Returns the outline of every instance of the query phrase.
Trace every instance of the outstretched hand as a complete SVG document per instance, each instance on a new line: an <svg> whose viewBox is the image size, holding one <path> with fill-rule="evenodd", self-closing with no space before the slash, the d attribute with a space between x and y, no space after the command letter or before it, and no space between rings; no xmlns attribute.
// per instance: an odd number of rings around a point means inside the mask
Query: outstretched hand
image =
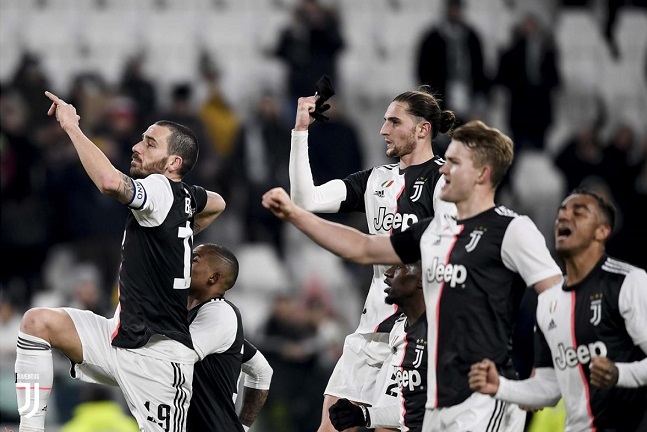
<svg viewBox="0 0 647 432"><path fill-rule="evenodd" d="M283 220L289 219L296 207L292 202L288 194L283 188L278 187L270 190L263 195L262 200L262 205L271 211L274 215Z"/></svg>
<svg viewBox="0 0 647 432"><path fill-rule="evenodd" d="M52 116L54 115L62 128L67 131L71 127L78 127L80 118L77 114L75 107L72 105L67 103L49 91L45 91L45 95L53 102L46 115Z"/></svg>
<svg viewBox="0 0 647 432"><path fill-rule="evenodd" d="M493 395L498 391L499 383L499 375L495 365L490 359L484 359L480 362L476 363L471 366L469 374L469 383L470 389L484 394Z"/></svg>

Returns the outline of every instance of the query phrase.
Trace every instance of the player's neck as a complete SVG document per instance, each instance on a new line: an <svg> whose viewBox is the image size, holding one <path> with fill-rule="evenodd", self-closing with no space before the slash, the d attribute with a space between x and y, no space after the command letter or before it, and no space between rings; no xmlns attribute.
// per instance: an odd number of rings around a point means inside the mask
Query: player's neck
<svg viewBox="0 0 647 432"><path fill-rule="evenodd" d="M401 306L404 313L407 318L407 323L409 326L415 324L419 319L425 311L425 303L423 299L413 302L410 304L406 304Z"/></svg>
<svg viewBox="0 0 647 432"><path fill-rule="evenodd" d="M417 165L421 164L430 160L434 155L430 143L426 143L424 144L419 144L410 154L404 155L400 157L399 166L400 169L404 169L410 166Z"/></svg>
<svg viewBox="0 0 647 432"><path fill-rule="evenodd" d="M604 249L597 247L590 247L577 254L564 258L567 278L566 279L566 285L571 286L579 283L588 276L590 272L594 269L604 253Z"/></svg>
<svg viewBox="0 0 647 432"><path fill-rule="evenodd" d="M457 213L457 220L463 220L468 219L486 211L494 207L495 205L493 192L483 191L475 191L467 200L456 203Z"/></svg>

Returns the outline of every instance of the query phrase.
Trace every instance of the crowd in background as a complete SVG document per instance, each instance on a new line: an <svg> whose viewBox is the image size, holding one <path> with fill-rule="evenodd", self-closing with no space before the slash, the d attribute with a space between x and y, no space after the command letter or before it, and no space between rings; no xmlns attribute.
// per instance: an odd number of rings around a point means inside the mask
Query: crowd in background
<svg viewBox="0 0 647 432"><path fill-rule="evenodd" d="M161 86L147 72L145 55L128 58L116 83L106 79L101 70L83 70L70 77L63 99L75 105L81 117L81 127L121 171L128 172L132 147L151 123L162 118L190 126L201 142L199 163L185 180L219 192L227 202L227 210L213 227L195 237L195 244L214 240L237 252L241 265L241 279L228 297L241 308L247 336L265 354L274 369L272 388L257 430L314 431L319 423L323 388L340 352L344 336L355 328L371 269L339 261L282 224L261 206L260 195L275 185L289 190L288 164L296 98L313 94L315 81L324 73L340 84L355 80L340 71L339 60L347 47L339 13L328 1L300 0L291 5L291 21L278 33L276 46L266 52L283 66L285 82L277 87L267 86L250 96L249 108L243 111L223 87L222 74L227 61L204 50L195 66L199 78ZM646 269L647 257L636 244L647 238L647 130L644 116L616 116L620 110L597 92L574 93L559 63L568 60L545 19L572 8L595 12L588 2L548 2L543 15L530 8L511 29L509 43L498 51L495 62L486 60L492 46L464 16L470 5L466 0L443 1L443 14L418 35L411 64L407 65L418 84L431 84L446 107L455 111L461 121L482 117L510 134L515 143L516 162L501 188L499 199L530 215L552 245L552 221L564 193L585 182L610 198L619 207L619 223L607 249L610 254ZM45 116L50 104L43 91L60 91L53 85L56 71L48 70L37 53L24 51L12 75L0 83L0 145L2 266L0 304L0 412L4 421L18 420L13 388L15 341L22 312L33 306L74 306L110 316L117 302L116 281L126 207L100 194L86 176L68 139L54 119ZM361 120L371 114L370 124L380 124L389 97L351 101L354 93L339 91L333 99L328 121L310 128L310 160L316 184L367 168L383 156L384 148L376 127L370 128ZM59 358L52 421L62 424L70 420L87 393L81 384L68 380L66 359ZM623 61L623 47L614 36L614 15L630 7L647 18L644 2L609 2L607 18L597 20L614 61ZM643 62L635 72L641 81L635 92L644 97L647 84L647 44L643 44ZM365 223L360 215L326 215L332 219L361 229ZM439 139L435 151L442 155L447 142ZM570 128L555 128L569 114ZM391 6L395 12L403 3L393 0Z"/></svg>

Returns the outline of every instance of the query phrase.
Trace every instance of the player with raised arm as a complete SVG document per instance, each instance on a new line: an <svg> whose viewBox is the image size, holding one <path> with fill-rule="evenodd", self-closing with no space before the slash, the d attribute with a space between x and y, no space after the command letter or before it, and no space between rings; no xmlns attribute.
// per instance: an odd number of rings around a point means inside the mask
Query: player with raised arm
<svg viewBox="0 0 647 432"><path fill-rule="evenodd" d="M362 264L389 264L410 263L422 259L423 285L427 311L429 352L428 357L427 400L423 431L484 431L489 427L510 431L523 430L525 414L513 404L500 403L489 397L473 392L469 387L467 376L471 365L489 354L503 373L512 378L516 375L510 359L509 345L519 301L527 285L540 292L562 281L561 271L552 258L543 237L531 220L495 203L494 199L496 188L512 162L513 144L509 137L479 121L471 121L455 130L440 171L445 180L438 198L457 204L457 217L441 214L413 225L405 231L386 235L368 235L354 229L327 221L293 204L285 191L279 188L268 191L263 198L263 205L280 218L288 221L320 245L341 257Z"/></svg>
<svg viewBox="0 0 647 432"><path fill-rule="evenodd" d="M193 235L208 226L225 208L225 201L216 193L183 183L182 179L194 165L198 156L198 142L190 129L170 121L160 121L152 125L143 133L141 141L134 145L129 176L118 171L101 151L81 131L75 107L46 91L53 104L47 114L54 115L71 140L85 170L100 192L116 199L129 207L122 247L122 260L119 273L119 304L113 318L107 319L91 312L67 308L32 308L23 317L19 334L15 369L18 404L21 417L20 431L42 431L53 379L52 348L56 348L69 358L74 365L71 372L73 376L87 381L120 386L130 409L142 431L184 431L192 388L193 366L197 358L191 339L186 311L191 272L191 255Z"/></svg>
<svg viewBox="0 0 647 432"><path fill-rule="evenodd" d="M336 429L340 431L356 426L392 428L414 432L421 431L425 412L427 368L427 323L422 285L422 275L420 262L416 263L393 266L385 271L386 295L385 303L398 305L402 312L391 330L389 338L389 346L393 353L387 362L387 372L393 376L399 390L397 398L376 398L375 404L370 407L357 406L346 399L340 399L329 408L330 421Z"/></svg>
<svg viewBox="0 0 647 432"><path fill-rule="evenodd" d="M566 271L564 284L550 289L539 296L537 310L535 375L527 380L512 382L500 376L489 359L473 364L469 375L471 388L501 400L536 407L552 406L563 396L566 409L566 431L647 431L647 273L643 270L609 256L605 253L605 244L613 229L616 211L611 204L596 194L584 189L576 189L562 202L555 223L555 243L557 252L564 259Z"/></svg>
<svg viewBox="0 0 647 432"><path fill-rule="evenodd" d="M190 328L194 346L200 360L194 367L194 391L188 415L187 432L200 432L209 430L226 431L247 431L251 426L267 399L272 373L272 369L262 354L250 343L245 340L240 312L236 306L225 299L225 293L234 286L239 272L238 260L232 252L219 245L208 243L194 248L191 284L188 303ZM243 395L243 404L240 416L236 414L235 402L242 365L246 376Z"/></svg>
<svg viewBox="0 0 647 432"><path fill-rule="evenodd" d="M416 222L439 213L455 213L455 206L437 199L443 182L439 170L444 161L433 153L432 141L438 134L450 131L455 123L454 112L443 110L426 85L418 90L405 92L395 97L387 109L380 133L385 139L387 156L400 159L396 163L379 166L319 185L314 185L308 157L308 129L313 116L318 117L319 96L299 98L292 138L289 170L291 195L295 203L312 212L330 213L359 211L365 213L370 234L386 234L405 230ZM328 409L339 397L366 405L373 405L375 392L388 387L388 383L379 382L378 376L384 376L377 365L383 364L389 355L388 334L399 314L395 306L384 303L384 272L387 267L376 265L359 324L355 332L346 337L342 354L330 378L325 393L320 432L334 430L328 418Z"/></svg>

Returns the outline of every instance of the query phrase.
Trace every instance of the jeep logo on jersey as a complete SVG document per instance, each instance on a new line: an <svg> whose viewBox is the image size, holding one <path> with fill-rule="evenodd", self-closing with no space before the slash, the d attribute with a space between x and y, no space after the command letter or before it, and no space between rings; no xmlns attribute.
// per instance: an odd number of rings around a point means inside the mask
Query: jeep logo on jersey
<svg viewBox="0 0 647 432"><path fill-rule="evenodd" d="M414 191L412 195L410 197L411 201L414 202L418 201L421 196L423 188L425 182L425 178L421 180L416 180L414 183L413 187Z"/></svg>
<svg viewBox="0 0 647 432"><path fill-rule="evenodd" d="M380 207L377 218L374 218L375 228L377 230L382 230L389 231L392 229L401 229L403 231L410 227L414 223L418 222L418 217L413 214L387 213L386 207Z"/></svg>
<svg viewBox="0 0 647 432"><path fill-rule="evenodd" d="M465 247L465 248L468 253L474 250L483 234L483 230L475 230L470 233L470 237L471 237L470 241Z"/></svg>
<svg viewBox="0 0 647 432"><path fill-rule="evenodd" d="M402 370L398 368L396 371L395 378L396 382L399 383L400 387L404 389L404 388L408 387L409 391L413 391L416 387L421 385L422 381L421 376L418 370Z"/></svg>
<svg viewBox="0 0 647 432"><path fill-rule="evenodd" d="M561 370L563 370L567 367L575 367L578 363L582 364L586 364L590 362L591 358L596 357L607 357L607 347L602 341L597 341L592 343L580 345L576 348L570 347L565 348L563 343L559 343L558 348L558 355L554 360L555 365Z"/></svg>
<svg viewBox="0 0 647 432"><path fill-rule="evenodd" d="M427 282L443 282L448 283L453 288L465 282L467 277L467 270L464 265L456 264L446 264L440 263L438 257L435 257L432 262L432 266L426 270Z"/></svg>
<svg viewBox="0 0 647 432"><path fill-rule="evenodd" d="M600 323L601 319L601 299L599 299L591 301L590 308L591 309L593 313L591 318L590 321L594 326L596 326Z"/></svg>

